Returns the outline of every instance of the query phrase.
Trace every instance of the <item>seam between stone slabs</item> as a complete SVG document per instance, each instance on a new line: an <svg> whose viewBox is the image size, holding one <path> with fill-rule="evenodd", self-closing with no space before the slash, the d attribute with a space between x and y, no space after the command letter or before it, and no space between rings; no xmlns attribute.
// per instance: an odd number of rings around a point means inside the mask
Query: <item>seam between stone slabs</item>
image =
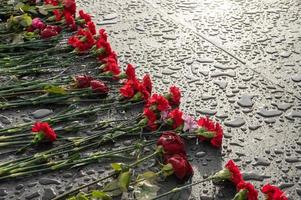
<svg viewBox="0 0 301 200"><path fill-rule="evenodd" d="M300 96L294 92L279 83L259 72L255 69L248 63L244 60L236 56L230 51L216 41L197 31L195 27L186 21L179 18L177 18L167 14L162 8L162 7L157 5L151 0L142 0L145 2L150 5L160 14L172 20L176 23L181 25L189 29L195 33L195 34L213 45L226 53L238 61L246 67L259 75L263 78L275 85L279 87L284 91L292 95L298 99L301 100L301 96Z"/></svg>

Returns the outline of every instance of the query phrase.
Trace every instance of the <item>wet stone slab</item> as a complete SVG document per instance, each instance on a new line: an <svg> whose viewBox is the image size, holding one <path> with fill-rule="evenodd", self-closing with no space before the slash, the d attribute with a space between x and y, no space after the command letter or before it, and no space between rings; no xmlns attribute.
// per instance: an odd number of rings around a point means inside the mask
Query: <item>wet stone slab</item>
<svg viewBox="0 0 301 200"><path fill-rule="evenodd" d="M92 14L97 25L106 29L113 47L117 51L121 65L132 63L136 65L138 74L150 73L153 78L155 91L160 92L165 91L170 85L175 84L183 90L182 110L196 117L207 115L223 124L225 135L224 142L221 150L216 150L205 144L198 144L194 141L188 141L187 150L195 172L193 182L205 177L222 168L227 159L233 159L241 167L245 178L253 183L258 189L267 182L282 187L291 199L301 198L300 174L301 138L301 101L297 98L300 92L297 75L300 71L300 31L300 20L295 15L301 7L298 1L280 1L273 3L259 1L233 1L225 0L203 1L179 1L175 0L163 1L133 0L129 1L117 0L99 0L87 1L78 1L81 8ZM110 161L90 165L80 168L42 174L20 180L0 183L0 199L28 199L48 199L53 196L106 175ZM227 185L214 185L209 182L194 187L173 198L180 199L232 199L236 189ZM13 124L35 116L42 117L60 111L50 107L1 112L1 118ZM217 42L234 52L233 56L221 49L218 45L203 38L203 34L215 38ZM175 186L176 180L171 178L161 185L161 192ZM152 167L154 161L150 160L141 170ZM0 126L10 126L0 120ZM247 61L245 65L237 57ZM267 17L264 24L259 22ZM127 145L127 142L115 145Z"/></svg>

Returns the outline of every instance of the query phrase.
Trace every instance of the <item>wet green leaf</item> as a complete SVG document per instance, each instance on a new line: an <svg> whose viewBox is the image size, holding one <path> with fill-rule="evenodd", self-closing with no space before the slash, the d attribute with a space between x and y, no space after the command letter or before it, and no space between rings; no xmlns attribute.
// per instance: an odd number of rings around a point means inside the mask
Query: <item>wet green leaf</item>
<svg viewBox="0 0 301 200"><path fill-rule="evenodd" d="M99 190L93 190L92 193L92 198L93 198L101 200L112 200L112 198L104 192Z"/></svg>
<svg viewBox="0 0 301 200"><path fill-rule="evenodd" d="M165 164L161 170L162 171L164 176L166 177L172 175L173 173L173 168L171 164L166 164L166 166Z"/></svg>
<svg viewBox="0 0 301 200"><path fill-rule="evenodd" d="M110 182L106 185L105 186L103 191L107 193L108 195L112 196L112 197L121 195L122 193L122 191L120 189L118 180L114 180Z"/></svg>
<svg viewBox="0 0 301 200"><path fill-rule="evenodd" d="M48 85L44 87L44 90L49 93L52 94L58 94L62 95L66 94L66 92L64 88L58 86Z"/></svg>
<svg viewBox="0 0 301 200"><path fill-rule="evenodd" d="M122 169L122 163L111 163L111 167L117 172L120 172Z"/></svg>
<svg viewBox="0 0 301 200"><path fill-rule="evenodd" d="M129 171L125 172L124 172L119 175L118 180L119 186L121 190L121 191L126 192L128 189L130 183L131 177L131 172Z"/></svg>
<svg viewBox="0 0 301 200"><path fill-rule="evenodd" d="M150 182L151 182L155 181L158 176L155 172L149 171L145 172L143 174L139 174L137 178L137 181L142 180L146 180Z"/></svg>
<svg viewBox="0 0 301 200"><path fill-rule="evenodd" d="M40 14L44 15L48 15L48 11L43 8L45 7L39 7L38 10Z"/></svg>
<svg viewBox="0 0 301 200"><path fill-rule="evenodd" d="M157 192L158 192L160 188L156 185L146 180L144 181L138 182L134 187L134 191L135 199L138 200L149 200L155 198L157 196Z"/></svg>
<svg viewBox="0 0 301 200"><path fill-rule="evenodd" d="M22 15L22 17L20 23L21 26L27 28L25 27L29 27L32 23L32 19L29 15L26 14Z"/></svg>

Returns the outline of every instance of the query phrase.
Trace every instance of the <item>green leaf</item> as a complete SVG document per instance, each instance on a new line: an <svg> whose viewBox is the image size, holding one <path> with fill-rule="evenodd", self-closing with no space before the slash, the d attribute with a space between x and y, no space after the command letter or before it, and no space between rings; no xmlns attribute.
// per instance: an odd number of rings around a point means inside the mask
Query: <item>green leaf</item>
<svg viewBox="0 0 301 200"><path fill-rule="evenodd" d="M113 197L118 196L122 194L122 191L120 189L118 180L114 180L108 183L108 184L104 186L104 190L102 190L108 194Z"/></svg>
<svg viewBox="0 0 301 200"><path fill-rule="evenodd" d="M24 42L23 37L23 35L21 34L14 34L12 44L15 44Z"/></svg>
<svg viewBox="0 0 301 200"><path fill-rule="evenodd" d="M93 190L92 193L92 198L103 200L112 200L112 198L104 192L99 190Z"/></svg>
<svg viewBox="0 0 301 200"><path fill-rule="evenodd" d="M111 163L111 167L117 172L120 172L122 169L122 163Z"/></svg>
<svg viewBox="0 0 301 200"><path fill-rule="evenodd" d="M142 180L146 180L150 182L154 182L158 176L155 172L149 171L145 172L143 174L139 174L137 178L137 181Z"/></svg>
<svg viewBox="0 0 301 200"><path fill-rule="evenodd" d="M82 193L80 193L76 196L76 200L89 200L89 198L84 195L86 194Z"/></svg>
<svg viewBox="0 0 301 200"><path fill-rule="evenodd" d="M129 171L125 172L124 172L119 175L118 179L118 183L121 190L121 191L126 192L128 189L130 183L131 177L131 172Z"/></svg>
<svg viewBox="0 0 301 200"><path fill-rule="evenodd" d="M15 10L18 10L22 8L25 4L21 2L17 3L15 6Z"/></svg>
<svg viewBox="0 0 301 200"><path fill-rule="evenodd" d="M67 93L64 88L58 86L48 85L44 87L44 90L47 90L45 91L51 94L58 94L63 95Z"/></svg>
<svg viewBox="0 0 301 200"><path fill-rule="evenodd" d="M150 200L156 197L158 192L160 188L156 185L146 180L144 181L138 182L134 187L134 191L133 191L136 200Z"/></svg>

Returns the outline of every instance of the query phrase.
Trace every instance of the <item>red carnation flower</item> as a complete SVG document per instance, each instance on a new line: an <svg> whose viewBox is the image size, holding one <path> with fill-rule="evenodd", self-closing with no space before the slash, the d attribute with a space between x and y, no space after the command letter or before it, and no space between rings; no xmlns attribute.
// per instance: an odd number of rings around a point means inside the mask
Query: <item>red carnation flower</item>
<svg viewBox="0 0 301 200"><path fill-rule="evenodd" d="M110 73L111 75L115 76L119 75L121 71L118 65L117 60L115 57L115 54L110 54L110 56L105 60L106 62L104 65L103 69L102 67L102 72Z"/></svg>
<svg viewBox="0 0 301 200"><path fill-rule="evenodd" d="M168 100L163 96L161 95L155 94L154 93L148 101L147 105L145 106L150 107L152 108L150 109L162 111L167 111L170 107Z"/></svg>
<svg viewBox="0 0 301 200"><path fill-rule="evenodd" d="M91 21L87 23L88 28L92 35L96 35L96 29L95 24Z"/></svg>
<svg viewBox="0 0 301 200"><path fill-rule="evenodd" d="M109 42L108 42L102 38L99 38L96 42L97 51L98 59L101 61L106 57L110 55L112 53L112 49Z"/></svg>
<svg viewBox="0 0 301 200"><path fill-rule="evenodd" d="M236 196L240 196L240 195L246 198L243 199L248 200L258 200L258 192L251 183L243 181L241 181L237 186L237 190L239 191Z"/></svg>
<svg viewBox="0 0 301 200"><path fill-rule="evenodd" d="M99 35L102 40L107 41L108 36L105 30L106 29L99 29Z"/></svg>
<svg viewBox="0 0 301 200"><path fill-rule="evenodd" d="M211 145L217 148L221 147L222 143L223 135L223 130L220 124L216 123L218 122L215 123L212 121L207 117L203 118L200 118L198 121L199 128L197 131L198 139L202 141L210 141Z"/></svg>
<svg viewBox="0 0 301 200"><path fill-rule="evenodd" d="M226 163L225 168L228 169L231 175L230 179L229 180L235 184L236 185L237 185L243 180L240 170L236 164L235 164L233 160L230 160Z"/></svg>
<svg viewBox="0 0 301 200"><path fill-rule="evenodd" d="M65 13L64 11L64 15L65 17L66 23L71 29L72 30L74 31L77 30L77 26L75 20L73 16L70 12L66 11Z"/></svg>
<svg viewBox="0 0 301 200"><path fill-rule="evenodd" d="M183 154L175 154L173 155L167 159L165 164L171 164L173 169L173 171L176 177L181 180L184 181L190 178L193 174L193 170L185 155Z"/></svg>
<svg viewBox="0 0 301 200"><path fill-rule="evenodd" d="M57 9L52 11L55 17L56 22L57 21L61 21L63 16L63 12L60 10Z"/></svg>
<svg viewBox="0 0 301 200"><path fill-rule="evenodd" d="M106 84L101 81L97 80L92 80L90 83L91 87L93 92L103 94L107 94L109 91L109 89Z"/></svg>
<svg viewBox="0 0 301 200"><path fill-rule="evenodd" d="M130 80L136 80L135 68L130 64L128 64L125 72L127 76L127 79Z"/></svg>
<svg viewBox="0 0 301 200"><path fill-rule="evenodd" d="M169 90L168 100L169 100L170 105L174 106L178 106L180 105L181 93L179 88L175 86L171 86Z"/></svg>
<svg viewBox="0 0 301 200"><path fill-rule="evenodd" d="M143 81L143 84L147 91L151 94L152 90L152 82L150 77L147 73L143 78L142 83Z"/></svg>
<svg viewBox="0 0 301 200"><path fill-rule="evenodd" d="M266 200L288 200L288 199L283 191L278 188L278 187L268 184L264 185L261 189L261 192L265 194L266 198Z"/></svg>
<svg viewBox="0 0 301 200"><path fill-rule="evenodd" d="M76 87L79 88L85 88L90 87L90 84L93 79L91 76L85 75L77 75L79 76L75 76Z"/></svg>
<svg viewBox="0 0 301 200"><path fill-rule="evenodd" d="M186 154L185 151L185 147L183 139L178 135L172 131L165 131L160 137L157 142L157 146L162 146L164 151L164 154L174 154L181 153Z"/></svg>
<svg viewBox="0 0 301 200"><path fill-rule="evenodd" d="M32 128L32 132L37 133L44 134L42 135L48 139L48 140L52 142L55 141L57 136L55 132L54 131L47 122L36 122ZM41 141L36 141L39 142Z"/></svg>
<svg viewBox="0 0 301 200"><path fill-rule="evenodd" d="M171 120L173 130L174 129L175 129L184 125L183 114L183 112L178 109L175 109L171 111L171 113L170 111L168 115L168 119L167 121Z"/></svg>
<svg viewBox="0 0 301 200"><path fill-rule="evenodd" d="M213 180L218 181L227 181L225 180L231 181L236 187L243 179L240 170L233 161L234 160L229 160L226 164L224 169L218 172L214 175L212 177Z"/></svg>
<svg viewBox="0 0 301 200"><path fill-rule="evenodd" d="M134 82L133 80L128 80L124 85L124 86L120 88L120 92L123 97L127 98L131 98L135 95L134 86L133 88Z"/></svg>
<svg viewBox="0 0 301 200"><path fill-rule="evenodd" d="M157 125L156 123L157 117L155 113L148 108L145 108L143 112L144 116L147 120L147 125L151 130L155 130L157 129Z"/></svg>
<svg viewBox="0 0 301 200"><path fill-rule="evenodd" d="M76 5L75 0L64 0L63 5L64 3L64 10L67 11L72 15L74 15L76 11Z"/></svg>
<svg viewBox="0 0 301 200"><path fill-rule="evenodd" d="M44 0L45 5L46 4L50 4L54 6L57 6L58 5L58 1L56 0Z"/></svg>
<svg viewBox="0 0 301 200"><path fill-rule="evenodd" d="M92 20L90 15L86 13L82 10L80 10L79 13L80 18L84 19L86 23L90 22Z"/></svg>

